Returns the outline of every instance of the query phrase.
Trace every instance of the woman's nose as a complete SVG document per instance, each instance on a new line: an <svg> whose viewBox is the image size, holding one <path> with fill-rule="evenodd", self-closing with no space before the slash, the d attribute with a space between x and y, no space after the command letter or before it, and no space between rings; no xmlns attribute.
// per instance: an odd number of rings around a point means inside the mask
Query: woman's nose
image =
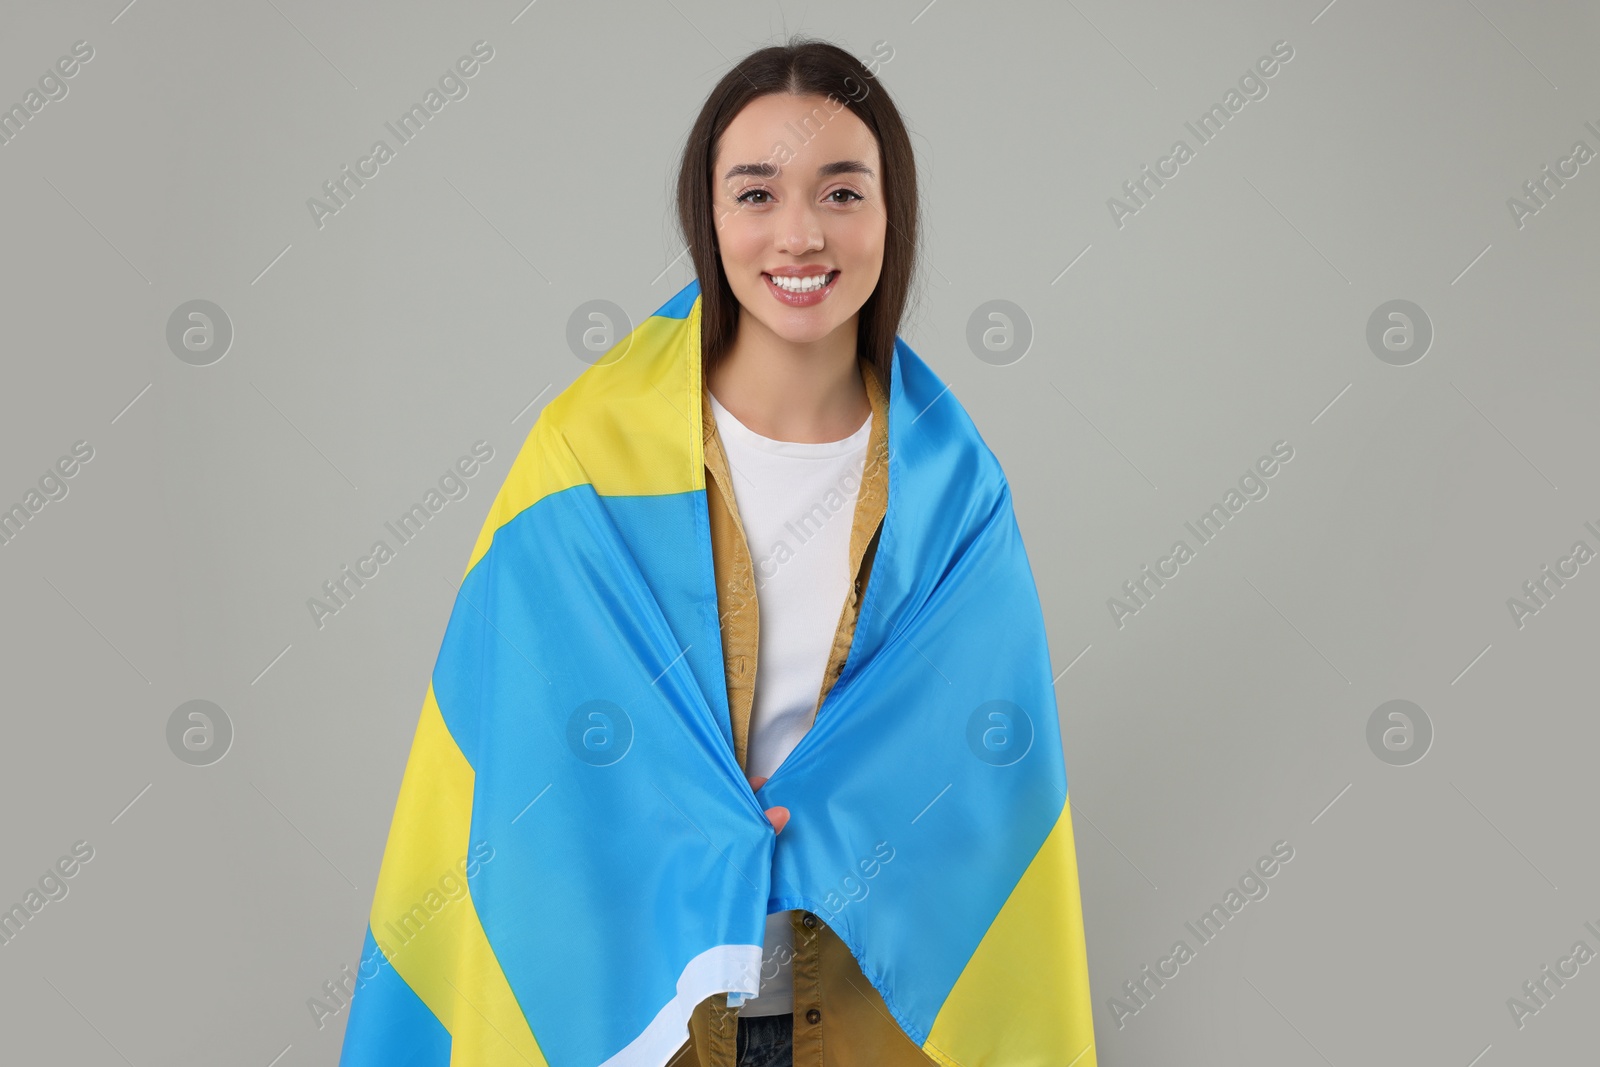
<svg viewBox="0 0 1600 1067"><path fill-rule="evenodd" d="M789 254L798 255L823 248L822 228L811 205L793 205L782 214L777 232L781 235L777 243L778 249Z"/></svg>

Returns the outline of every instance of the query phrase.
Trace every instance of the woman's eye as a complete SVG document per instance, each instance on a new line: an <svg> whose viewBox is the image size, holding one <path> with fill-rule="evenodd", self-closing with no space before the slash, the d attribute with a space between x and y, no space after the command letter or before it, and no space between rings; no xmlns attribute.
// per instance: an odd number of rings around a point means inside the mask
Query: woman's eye
<svg viewBox="0 0 1600 1067"><path fill-rule="evenodd" d="M736 197L736 201L742 204L762 205L770 202L771 193L762 189L749 189ZM837 204L865 200L862 195L850 189L837 189L828 194L829 202ZM846 199L833 199L842 195ZM759 200L755 197L768 198Z"/></svg>

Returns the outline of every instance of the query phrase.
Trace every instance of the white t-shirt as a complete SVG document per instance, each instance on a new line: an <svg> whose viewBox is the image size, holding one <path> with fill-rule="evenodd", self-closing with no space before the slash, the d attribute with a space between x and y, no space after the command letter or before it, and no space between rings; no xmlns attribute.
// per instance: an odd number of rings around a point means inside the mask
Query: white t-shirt
<svg viewBox="0 0 1600 1067"><path fill-rule="evenodd" d="M770 777L810 727L841 611L854 576L848 573L850 535L871 431L872 415L849 438L821 443L784 442L762 436L745 427L711 395L710 400L730 469L735 500L754 566L758 605L758 662L747 752L747 775ZM791 910L768 914L759 995L743 1002L742 1015L786 1014L793 1011Z"/></svg>

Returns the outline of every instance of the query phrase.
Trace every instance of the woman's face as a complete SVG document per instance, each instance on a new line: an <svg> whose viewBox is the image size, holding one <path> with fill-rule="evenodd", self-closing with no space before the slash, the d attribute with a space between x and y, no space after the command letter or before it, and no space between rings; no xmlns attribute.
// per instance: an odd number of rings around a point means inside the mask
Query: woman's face
<svg viewBox="0 0 1600 1067"><path fill-rule="evenodd" d="M855 317L877 286L882 267L886 227L878 143L866 125L840 101L817 95L768 94L746 104L722 134L712 169L712 200L722 265L732 291L745 312L776 336L792 343L816 342L844 327L853 332Z"/></svg>

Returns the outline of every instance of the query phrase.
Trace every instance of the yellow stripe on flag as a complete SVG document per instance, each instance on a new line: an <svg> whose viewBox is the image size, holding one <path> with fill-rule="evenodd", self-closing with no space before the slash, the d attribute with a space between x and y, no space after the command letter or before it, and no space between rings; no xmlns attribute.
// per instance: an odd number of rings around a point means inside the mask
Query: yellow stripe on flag
<svg viewBox="0 0 1600 1067"><path fill-rule="evenodd" d="M1096 1067L1087 963L1070 804L1064 802L1057 822L979 944L936 1017L923 1050L946 1067L985 1067L989 1065Z"/></svg>
<svg viewBox="0 0 1600 1067"><path fill-rule="evenodd" d="M430 683L402 782L370 916L372 932L389 963L452 1034L452 1064L476 1067L548 1067L484 931L470 894L458 890L468 884L461 872L475 852L470 833L475 773L446 727Z"/></svg>
<svg viewBox="0 0 1600 1067"><path fill-rule="evenodd" d="M625 339L626 351L621 358L589 367L541 412L492 504L464 573L469 573L487 551L497 530L545 496L587 483L601 496L664 495L704 488L700 396L700 338L701 302L698 296L685 320L651 315Z"/></svg>

